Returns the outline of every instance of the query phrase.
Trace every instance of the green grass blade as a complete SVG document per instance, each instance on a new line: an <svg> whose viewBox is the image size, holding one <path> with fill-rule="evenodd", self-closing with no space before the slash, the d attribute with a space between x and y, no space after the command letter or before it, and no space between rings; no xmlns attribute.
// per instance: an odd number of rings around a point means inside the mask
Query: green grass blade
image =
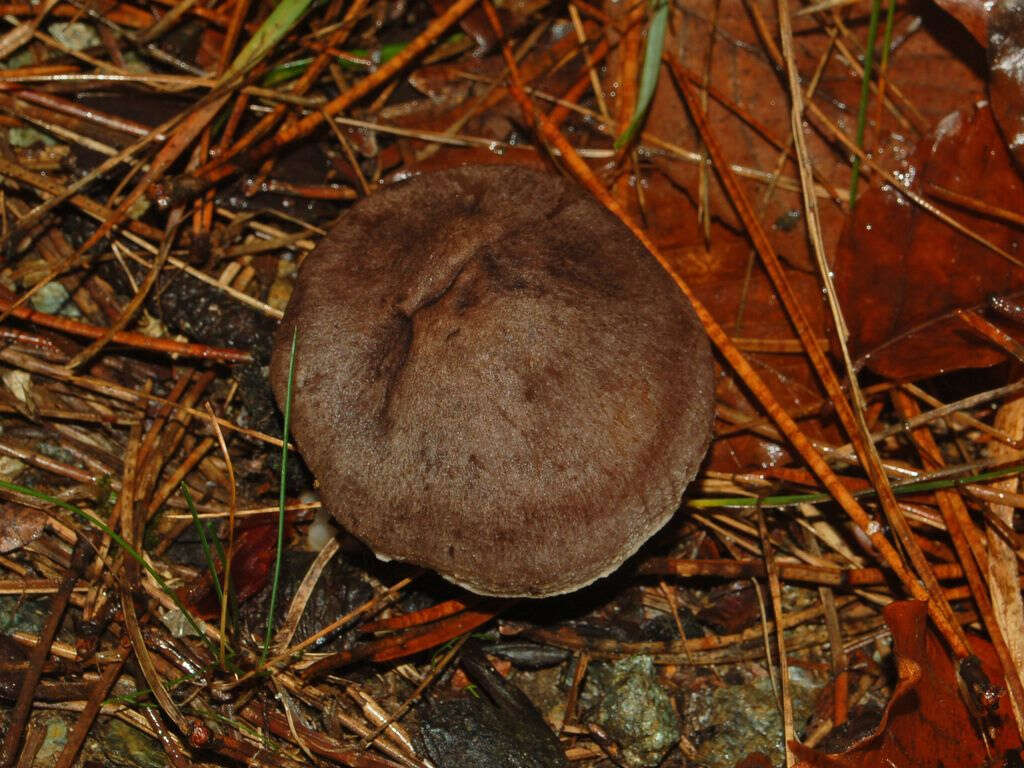
<svg viewBox="0 0 1024 768"><path fill-rule="evenodd" d="M206 535L206 525L199 517L189 490L183 481L180 486L181 490L191 514L200 538L201 544L211 577L213 586L220 602L224 601L224 593L218 575L213 553Z"/></svg>
<svg viewBox="0 0 1024 768"><path fill-rule="evenodd" d="M872 0L867 41L863 67L863 73L856 131L856 146L863 151L863 145L870 91L870 87L880 11L880 0ZM856 155L853 159L849 198L851 211L855 205L857 194L860 171L860 156Z"/></svg>
<svg viewBox="0 0 1024 768"><path fill-rule="evenodd" d="M311 0L281 0L239 53L221 78L221 82L227 82L262 59L265 54L270 50L290 31L306 12L311 4Z"/></svg>
<svg viewBox="0 0 1024 768"><path fill-rule="evenodd" d="M815 493L786 494L763 497L726 497L691 499L686 502L687 507L696 509L737 508L755 507L764 508L777 508L806 503L822 503L832 500L832 496L826 493L814 492ZM991 481L1024 472L1024 465L1018 465L963 477L945 478L926 481L917 481L891 486L895 495L904 495L952 488ZM867 488L851 493L856 498L870 497L876 494L875 489Z"/></svg>
<svg viewBox="0 0 1024 768"><path fill-rule="evenodd" d="M666 0L655 0L652 6L652 12L647 34L647 39L636 105L633 116L627 127L616 140L614 145L615 149L620 149L631 141L644 121L654 95L660 71L664 41L669 19L670 3Z"/></svg>
<svg viewBox="0 0 1024 768"><path fill-rule="evenodd" d="M280 575L283 550L283 540L286 500L286 481L292 398L293 394L294 370L297 342L297 329L295 329L291 343L284 413L280 475L279 508L277 538L277 546L266 627L260 661L261 666L265 663L269 650L273 629Z"/></svg>
<svg viewBox="0 0 1024 768"><path fill-rule="evenodd" d="M407 42L386 43L374 49L350 49L334 59L342 69L352 71L363 71L387 62L399 53L407 46ZM279 65L271 69L264 77L261 83L264 87L272 87L299 77L306 72L314 57L302 57ZM466 38L464 33L459 32L449 36L440 43L441 47L456 43Z"/></svg>
<svg viewBox="0 0 1024 768"><path fill-rule="evenodd" d="M121 704L127 706L142 706L157 707L156 702L148 703L143 700L151 696L152 690L146 686L122 695L114 695L104 701L103 704ZM164 682L164 687L170 691L201 676L200 670L185 675L170 679Z"/></svg>

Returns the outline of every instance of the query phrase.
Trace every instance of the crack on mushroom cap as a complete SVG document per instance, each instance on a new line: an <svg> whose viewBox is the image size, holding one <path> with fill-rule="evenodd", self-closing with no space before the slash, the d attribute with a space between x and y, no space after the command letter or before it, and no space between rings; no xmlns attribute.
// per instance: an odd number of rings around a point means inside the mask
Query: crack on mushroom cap
<svg viewBox="0 0 1024 768"><path fill-rule="evenodd" d="M275 341L270 380L281 403L285 396L291 333L298 328L292 420L294 438L322 487L323 502L345 527L383 558L406 560L433 568L450 580L484 595L543 596L573 591L614 570L673 515L709 444L713 409L711 348L694 314L675 286L626 228L581 191L555 176L510 166L468 166L406 180L354 205L305 262Z"/></svg>

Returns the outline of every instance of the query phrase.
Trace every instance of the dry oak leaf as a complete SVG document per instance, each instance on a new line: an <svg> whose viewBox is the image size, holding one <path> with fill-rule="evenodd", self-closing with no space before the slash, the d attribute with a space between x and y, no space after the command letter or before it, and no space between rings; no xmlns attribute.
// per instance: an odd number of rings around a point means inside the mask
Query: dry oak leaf
<svg viewBox="0 0 1024 768"><path fill-rule="evenodd" d="M869 735L853 744L840 754L827 755L795 743L790 744L800 761L795 768L993 768L1015 764L1012 760L1019 756L1021 740L1014 723L1008 696L1000 696L997 709L988 719L988 745L979 731L981 725L970 713L959 690L953 662L941 640L928 623L926 604L918 601L892 602L883 612L892 632L899 679L879 725ZM971 636L971 647L993 686L1002 684L1002 676L994 650L987 640Z"/></svg>
<svg viewBox="0 0 1024 768"><path fill-rule="evenodd" d="M966 236L910 202L889 185L869 190L860 198L840 240L835 263L836 287L850 332L850 349L856 361L880 374L897 379L919 379L952 370L993 365L1005 359L1002 351L977 338L953 314L958 308L980 307L990 294L1003 294L1024 288L1024 269ZM931 136L925 139L901 174L913 190L925 194L953 194L1012 212L1024 211L1024 187L987 106L981 103L970 110L955 112L940 121ZM997 219L943 205L955 218L1015 258L1021 251L1021 231Z"/></svg>

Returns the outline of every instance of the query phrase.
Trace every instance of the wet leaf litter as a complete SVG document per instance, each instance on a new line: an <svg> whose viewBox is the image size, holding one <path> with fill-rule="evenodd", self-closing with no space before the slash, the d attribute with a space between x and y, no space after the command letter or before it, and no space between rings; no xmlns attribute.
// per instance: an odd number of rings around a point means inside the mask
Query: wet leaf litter
<svg viewBox="0 0 1024 768"><path fill-rule="evenodd" d="M4 261L0 270L0 490L2 494L0 760L4 765L699 766L1019 765L1021 757L1019 509L1021 309L1018 40L1015 3L695 3L286 2L11 6L0 39L0 172ZM340 304L341 312L288 307L313 292ZM318 271L324 249L337 248L342 269ZM685 458L665 448L683 433L694 441ZM362 216L363 239L340 233ZM313 348L334 361L309 368ZM794 118L792 82L804 87ZM712 374L703 330L715 345Z"/></svg>

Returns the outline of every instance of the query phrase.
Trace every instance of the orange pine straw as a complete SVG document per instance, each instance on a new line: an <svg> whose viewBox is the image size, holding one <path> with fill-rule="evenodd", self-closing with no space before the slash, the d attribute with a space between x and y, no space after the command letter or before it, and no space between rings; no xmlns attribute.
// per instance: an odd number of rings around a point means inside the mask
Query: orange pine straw
<svg viewBox="0 0 1024 768"><path fill-rule="evenodd" d="M989 321L985 319L972 310L956 310L955 315L977 332L985 337L1017 359L1024 362L1024 346L1010 335Z"/></svg>
<svg viewBox="0 0 1024 768"><path fill-rule="evenodd" d="M588 71L583 73L572 87L562 97L562 102L575 103L591 86L590 72ZM556 126L560 126L569 115L572 110L564 103L558 103L551 111L548 116L549 120ZM606 57L610 49L610 45L606 39L601 39L590 55L590 63L594 68Z"/></svg>
<svg viewBox="0 0 1024 768"><path fill-rule="evenodd" d="M374 640L323 658L301 671L300 677L307 679L339 667L364 659L380 662L406 657L443 644L475 629L495 617L503 606L498 606L494 611L464 611L428 625L412 627L403 633Z"/></svg>
<svg viewBox="0 0 1024 768"><path fill-rule="evenodd" d="M226 14L221 13L206 7L199 3L195 3L188 11L188 13L224 28L228 27L230 23L230 17ZM155 0L160 4L172 8L178 4L179 0ZM146 26L153 24L153 19L149 18Z"/></svg>
<svg viewBox="0 0 1024 768"><path fill-rule="evenodd" d="M77 73L81 71L79 67L74 65L35 65L8 69L6 69L0 72L0 81L16 81L22 78L47 76L72 73ZM9 87L18 87L13 85Z"/></svg>
<svg viewBox="0 0 1024 768"><path fill-rule="evenodd" d="M115 343L140 349L170 354L233 363L244 363L253 361L251 354L245 350L213 347L200 344L181 342L171 339L150 337L141 333L126 331L116 331L110 339ZM0 312L8 313L20 319L55 330L82 337L94 339L101 339L109 330L60 316L35 311L0 298Z"/></svg>
<svg viewBox="0 0 1024 768"><path fill-rule="evenodd" d="M149 168L111 214L75 252L76 258L86 254L90 248L97 244L128 216L128 211L170 167L207 126L230 96L229 92L212 97L204 103L200 103L177 127L150 163ZM128 322L154 284L170 250L171 242L164 242L156 259L129 305L102 336L74 357L67 365L70 369L74 369L97 354ZM183 215L181 209L176 208L172 211L165 231L173 237L178 223Z"/></svg>
<svg viewBox="0 0 1024 768"><path fill-rule="evenodd" d="M304 95L333 60L332 56L336 46L341 45L350 33L354 22L362 12L368 0L356 0L348 10L341 24L321 47L320 51L301 76L291 87L289 93L293 95ZM223 146L216 161L210 161L197 171L197 175L202 175L204 168L209 169L230 158L236 156L251 146L270 131L288 111L289 105L282 101L262 118L249 131L230 147ZM285 130L295 121L289 120Z"/></svg>
<svg viewBox="0 0 1024 768"><path fill-rule="evenodd" d="M365 623L359 627L359 631L365 633L384 631L391 631L429 623L461 612L467 608L467 603L454 599L441 602L431 607L397 616Z"/></svg>
<svg viewBox="0 0 1024 768"><path fill-rule="evenodd" d="M743 191L725 158L719 143L710 130L693 89L674 58L668 58L667 62L722 182L753 243L813 366L826 391L872 485L878 493L878 498L887 518L924 584L923 592L937 596L932 610L943 615L942 621L936 620L936 624L949 639L951 647L960 659L971 653L965 635L947 602L941 596L941 588L924 553L918 544L895 497L886 474L865 426L863 430L832 367L819 344L768 236L749 199ZM921 587L914 579L914 587Z"/></svg>
<svg viewBox="0 0 1024 768"><path fill-rule="evenodd" d="M424 650L439 646L473 630L489 621L497 615L498 611L466 611L438 622L433 625L429 633L411 637L373 654L370 658L374 661L386 661L409 656Z"/></svg>
<svg viewBox="0 0 1024 768"><path fill-rule="evenodd" d="M127 217L128 212L135 203L164 173L178 158L213 118L230 95L225 94L214 98L200 106L183 120L151 162L148 170L121 202L82 245L76 251L76 255L82 255L108 235L114 227Z"/></svg>
<svg viewBox="0 0 1024 768"><path fill-rule="evenodd" d="M215 73L216 78L220 79L228 69L239 39L244 20L250 9L250 0L238 0L234 4L230 23L223 39ZM215 195L213 190L209 190L205 196L200 196L193 201L193 234L197 238L196 245L202 244L212 227L214 215L214 205ZM212 127L208 124L203 131L196 154L190 160L189 171L208 159L212 140ZM222 146L233 134L225 132L222 136L218 146Z"/></svg>
<svg viewBox="0 0 1024 768"><path fill-rule="evenodd" d="M36 173L15 162L0 158L0 167L3 175L45 192L48 196L64 198L88 215L98 220L103 221L116 215L114 211L85 194L73 194L68 196L67 188L49 176ZM130 219L124 224L127 230L147 240L160 240L162 231L141 221ZM15 222L16 228L23 232L39 221L29 213L30 223L20 219ZM17 101L7 96L0 96L0 103L13 107L17 114ZM5 238L11 238L9 230Z"/></svg>
<svg viewBox="0 0 1024 768"><path fill-rule="evenodd" d="M948 532L952 540L983 624L988 632L1003 671L1005 684L1009 687L1012 701L1024 705L1024 691L1019 672L1009 650L994 611L988 592L988 585L980 570L987 569L987 555L976 537L973 548L968 534L977 535L970 514L959 492L952 489L935 490L935 496ZM911 431L911 438L920 453L925 467L931 472L945 467L941 452L930 429L923 426ZM903 419L911 419L920 415L920 407L902 389L893 389L892 397Z"/></svg>
<svg viewBox="0 0 1024 768"><path fill-rule="evenodd" d="M639 564L637 572L647 575L672 575L684 577L705 577L739 579L758 577L763 578L767 574L764 559L688 559L669 557L652 557ZM799 581L833 587L849 588L885 584L889 574L882 569L873 567L853 568L811 565L802 563L780 562L779 566L780 576L786 580ZM964 578L964 570L958 563L940 563L935 566L937 576L944 580L958 580Z"/></svg>
<svg viewBox="0 0 1024 768"><path fill-rule="evenodd" d="M153 23L153 18L142 10L130 5L118 3L114 7L99 11L107 19L121 26L136 29L145 28ZM0 16L9 15L20 17L35 17L38 13L38 6L27 3L0 4ZM48 15L56 18L77 19L83 16L83 10L75 5L62 3L56 6L49 11Z"/></svg>
<svg viewBox="0 0 1024 768"><path fill-rule="evenodd" d="M838 478L789 414L783 408L757 373L678 272L647 234L608 193L591 170L561 133L551 125L546 116L534 109L521 85L516 64L507 45L503 44L503 53L510 76L510 91L530 120L535 124L542 137L559 150L566 164L580 182L612 213L628 227L665 270L690 302L712 342L836 501L869 538L884 561L893 571L913 597L927 603L933 620L958 656L967 656L970 651L947 615L948 605L940 604L941 596L933 598L904 563L898 552L883 534L880 525L872 519ZM500 20L489 0L482 0L483 7L496 31L502 37Z"/></svg>
<svg viewBox="0 0 1024 768"><path fill-rule="evenodd" d="M479 0L456 0L444 13L436 18L415 38L394 57L317 111L312 112L304 118L284 128L273 137L262 142L253 149L249 157L252 161L258 161L268 156L287 144L301 137L307 136L325 120L347 108L389 80L426 49L475 4ZM240 169L229 161L239 153L240 149L234 147L228 153L198 170L195 175L209 185L236 172Z"/></svg>
<svg viewBox="0 0 1024 768"><path fill-rule="evenodd" d="M705 90L709 96L748 125L766 141L789 158L793 155L792 148L788 145L774 136L769 128L758 120L741 106L709 83L704 83L702 77L691 70L677 63L676 72L687 78L691 83ZM840 196L838 192L827 178L826 179L815 167L812 171L815 179L833 200L839 200Z"/></svg>

